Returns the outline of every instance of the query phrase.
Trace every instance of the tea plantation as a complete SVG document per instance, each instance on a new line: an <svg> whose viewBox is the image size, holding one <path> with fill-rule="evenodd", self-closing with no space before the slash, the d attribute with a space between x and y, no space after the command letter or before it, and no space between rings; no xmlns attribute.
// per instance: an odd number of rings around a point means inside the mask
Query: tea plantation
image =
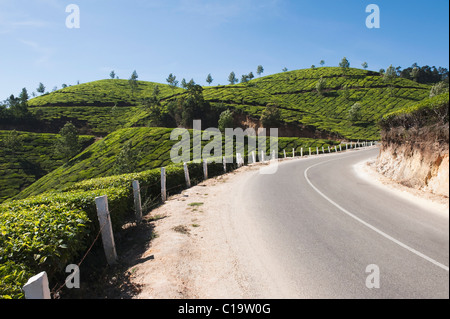
<svg viewBox="0 0 450 319"><path fill-rule="evenodd" d="M173 164L170 157L172 148L178 141L169 139L174 128L148 127L152 115L147 103L157 97L163 113L169 114L169 106L189 94L184 89L150 82L138 81L133 88L127 80L102 80L69 87L28 100L28 108L36 121L43 125L35 130L56 133L69 120L79 129L84 149L66 163L54 154L53 144L57 134L0 131L0 225L0 298L23 298L22 287L30 277L44 270L48 272L50 280L54 280L67 264L78 262L80 255L87 249L98 232L94 197L107 195L112 207L111 216L115 228L119 229L133 216L133 207L131 182L136 179L141 182L142 201L157 202L160 196L160 167L167 167L167 187L171 195L185 188L184 172L181 164ZM402 119L405 113L419 113L430 106L430 102L420 102L430 95L430 86L399 78L387 82L379 73L351 68L344 73L341 68L327 67L286 72L262 77L235 85L203 87L202 98L217 110L225 108L247 117L257 123L268 105L276 105L280 113L280 125L322 132L327 136L337 136L339 140L378 140L380 136L380 124L387 125ZM278 138L277 157L291 156L293 148L298 156L301 148L324 149L338 145L341 141L292 136ZM198 184L203 178L202 163L188 162L192 185ZM209 163L209 177L223 174L223 163ZM349 112L357 102L361 107L358 119L350 119ZM270 143L268 139L266 156L270 156ZM235 170L236 164L229 163L226 168ZM318 91L317 84L321 78L323 86ZM243 155L248 159L248 148ZM193 153L191 141L189 153ZM225 152L225 142L221 151Z"/></svg>
<svg viewBox="0 0 450 319"><path fill-rule="evenodd" d="M107 136L106 138L97 142L86 149L66 164L56 169L42 178L19 194L16 198L25 198L32 195L37 195L50 190L59 190L68 187L74 183L93 178L110 176L115 174L116 161L118 156L125 144L131 143L131 154L135 159L133 163L134 172L138 172L171 165L170 151L177 141L171 141L170 136L173 129L159 128L128 128L116 131ZM283 155L284 148L291 155L294 147L298 156L301 147L307 148L312 147L325 147L339 144L333 141L304 138L279 138L277 151L279 156ZM267 154L270 154L270 141L268 137L267 142ZM223 155L225 155L225 143L223 143ZM191 141L191 155L193 152L192 147L193 143ZM208 144L204 140L203 145Z"/></svg>
<svg viewBox="0 0 450 319"><path fill-rule="evenodd" d="M17 132L18 144L13 147L9 147L6 142L11 135L13 131L0 131L0 203L9 198L13 197L39 179L57 168L63 164L62 159L55 154L53 145L57 136L53 134L39 133ZM88 136L81 136L80 141L85 147L93 142L95 138Z"/></svg>

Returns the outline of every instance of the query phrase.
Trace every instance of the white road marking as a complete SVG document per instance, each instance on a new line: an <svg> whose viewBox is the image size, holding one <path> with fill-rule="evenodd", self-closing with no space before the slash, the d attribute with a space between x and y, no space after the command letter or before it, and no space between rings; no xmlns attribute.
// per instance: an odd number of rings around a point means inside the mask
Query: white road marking
<svg viewBox="0 0 450 319"><path fill-rule="evenodd" d="M316 187L311 182L308 177L308 171L312 168L332 161L339 160L337 159L333 159L319 163L318 163L307 168L304 173L304 176L310 186L320 195L325 199L344 213L350 217L384 237L389 240L405 249L422 258L443 269L449 273L449 267L441 263L412 248L387 234L375 227L356 216L335 202L324 194Z"/></svg>

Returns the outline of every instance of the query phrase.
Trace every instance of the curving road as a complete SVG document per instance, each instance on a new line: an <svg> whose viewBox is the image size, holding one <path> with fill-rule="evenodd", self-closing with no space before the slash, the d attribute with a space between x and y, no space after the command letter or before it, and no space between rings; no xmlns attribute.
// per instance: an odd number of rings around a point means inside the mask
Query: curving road
<svg viewBox="0 0 450 319"><path fill-rule="evenodd" d="M431 212L384 189L376 186L357 176L353 168L356 163L375 158L379 153L378 147L329 155L287 161L280 163L277 173L272 175L250 174L233 192L235 205L227 223L231 226L228 234L242 244L239 248L246 261L248 269L255 274L255 279L264 277L264 282L254 283L267 286L267 294L260 297L303 298L449 298L449 216ZM379 287L369 289L365 283L377 283L375 270L379 270Z"/></svg>

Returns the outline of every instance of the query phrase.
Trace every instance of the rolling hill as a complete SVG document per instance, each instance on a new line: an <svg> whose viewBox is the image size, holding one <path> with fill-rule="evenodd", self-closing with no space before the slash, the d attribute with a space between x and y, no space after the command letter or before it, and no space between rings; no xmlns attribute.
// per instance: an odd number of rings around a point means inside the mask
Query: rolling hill
<svg viewBox="0 0 450 319"><path fill-rule="evenodd" d="M282 122L288 127L308 128L311 132L320 131L337 138L353 140L364 139L378 140L380 136L377 124L383 115L415 102L421 101L429 95L430 86L401 78L394 79L391 83L387 83L379 73L358 69L349 69L344 76L341 68L333 67L298 70L266 76L235 85L204 87L203 93L205 100L215 107L227 107L257 123L267 104L275 104L280 109ZM155 84L160 88L159 97L164 108L171 101L183 97L186 93L185 89L171 87L167 85L140 81L137 89L133 92L126 80L102 80L67 88L30 100L31 111L45 122L61 122L71 120L86 133L105 135L121 127L145 126L149 120L149 112L142 104L142 100L152 97ZM349 121L348 112L355 103L360 103L362 108L361 118L356 122ZM323 93L319 95L315 86L321 77L325 80ZM237 123L243 123L241 118Z"/></svg>
<svg viewBox="0 0 450 319"><path fill-rule="evenodd" d="M136 89L132 90L128 80L101 80L69 87L29 100L29 108L42 125L36 131L57 133L66 122L71 121L79 128L80 133L107 137L93 145L63 166L60 160L52 158L48 145L55 136L26 133L29 140L24 141L27 151L17 153L17 160L11 160L10 156L2 150L2 187L1 200L16 196L18 192L31 185L18 196L20 198L65 186L84 179L111 175L116 157L125 143L131 141L134 147L141 150L135 170L140 171L165 166L170 162L169 151L175 142L169 140L171 128L144 128L150 122L150 112L144 101L153 97L156 85L162 108L167 108L169 103L185 97L187 93L185 89L151 82L138 81ZM379 73L357 69L349 69L344 76L341 68L326 67L322 68L298 70L261 77L248 82L234 85L203 87L203 97L213 108L227 108L234 111L236 127L259 127L261 115L268 104L276 105L281 113L281 136L293 136L280 140L280 150L333 144L335 139L350 140L378 140L380 136L379 120L385 115L418 102L429 96L430 86L399 78L387 83ZM348 116L348 112L355 103L361 104L361 118L353 123ZM316 86L321 77L325 82L323 91L319 95ZM29 158L34 158L31 165ZM30 185L40 178L39 182ZM326 140L318 138L326 136Z"/></svg>

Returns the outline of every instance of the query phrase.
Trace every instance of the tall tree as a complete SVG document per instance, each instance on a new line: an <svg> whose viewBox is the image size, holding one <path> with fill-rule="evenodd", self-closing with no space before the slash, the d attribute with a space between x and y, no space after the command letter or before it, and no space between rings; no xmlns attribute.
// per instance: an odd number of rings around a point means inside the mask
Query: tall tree
<svg viewBox="0 0 450 319"><path fill-rule="evenodd" d="M136 69L132 74L129 80L129 84L131 88L133 94L134 94L138 87L137 78L138 80L138 75L136 71Z"/></svg>
<svg viewBox="0 0 450 319"><path fill-rule="evenodd" d="M223 111L220 115L218 123L218 128L223 132L224 132L226 128L234 128L234 123L233 112L229 110Z"/></svg>
<svg viewBox="0 0 450 319"><path fill-rule="evenodd" d="M172 89L176 88L178 85L178 81L176 80L176 76L174 76L171 72L166 80L167 82L171 87Z"/></svg>
<svg viewBox="0 0 450 319"><path fill-rule="evenodd" d="M321 59L320 64L322 67L325 65L325 61L323 60L322 61Z"/></svg>
<svg viewBox="0 0 450 319"><path fill-rule="evenodd" d="M111 70L110 77L111 79L115 79L116 75L114 69L112 72Z"/></svg>
<svg viewBox="0 0 450 319"><path fill-rule="evenodd" d="M339 64L339 66L342 70L344 75L346 75L347 72L350 67L350 63L346 57L344 57Z"/></svg>
<svg viewBox="0 0 450 319"><path fill-rule="evenodd" d="M130 173L135 172L138 164L139 155L137 154L136 150L133 149L133 145L132 141L127 141L122 147L119 153L116 158L113 168L113 172L118 175Z"/></svg>
<svg viewBox="0 0 450 319"><path fill-rule="evenodd" d="M342 95L345 100L349 100L350 96L350 89L349 85L345 84L341 87L341 89Z"/></svg>
<svg viewBox="0 0 450 319"><path fill-rule="evenodd" d="M351 108L349 111L349 117L350 121L354 122L358 121L362 119L362 107L360 103L355 103Z"/></svg>
<svg viewBox="0 0 450 319"><path fill-rule="evenodd" d="M22 142L23 140L19 133L15 130L13 130L8 133L3 139L1 145L2 143L3 148L10 153L13 158L15 158L16 154L16 153L20 148L22 146Z"/></svg>
<svg viewBox="0 0 450 319"><path fill-rule="evenodd" d="M206 81L210 86L213 81L213 79L211 75L212 74L208 74L207 79L206 77Z"/></svg>
<svg viewBox="0 0 450 319"><path fill-rule="evenodd" d="M75 126L71 122L67 122L63 128L59 131L59 137L56 141L54 146L55 148L55 153L62 158L67 161L74 156L80 151L80 146L78 132Z"/></svg>
<svg viewBox="0 0 450 319"><path fill-rule="evenodd" d="M188 88L193 86L196 85L196 84L193 78L187 83L187 86Z"/></svg>
<svg viewBox="0 0 450 319"><path fill-rule="evenodd" d="M420 76L420 71L418 67L414 67L411 72L411 76L415 82L418 82L419 74Z"/></svg>
<svg viewBox="0 0 450 319"><path fill-rule="evenodd" d="M322 96L324 91L326 87L326 81L322 76L317 83L316 85L316 89L318 93L318 94Z"/></svg>
<svg viewBox="0 0 450 319"><path fill-rule="evenodd" d="M386 70L385 74L384 75L384 81L388 84L390 92L391 97L392 96L394 95L393 86L393 82L394 80L397 76L397 70L391 64Z"/></svg>
<svg viewBox="0 0 450 319"><path fill-rule="evenodd" d="M159 85L155 85L153 89L153 96L157 98L159 97L160 92Z"/></svg>
<svg viewBox="0 0 450 319"><path fill-rule="evenodd" d="M264 73L264 69L262 65L259 65L257 68L257 72L258 76L260 76Z"/></svg>
<svg viewBox="0 0 450 319"><path fill-rule="evenodd" d="M183 89L187 89L188 85L187 86L187 82L185 78L182 79L180 84Z"/></svg>
<svg viewBox="0 0 450 319"><path fill-rule="evenodd" d="M268 104L263 112L261 116L261 120L262 124L265 128L273 128L278 127L281 121L281 113L277 105L273 104Z"/></svg>
<svg viewBox="0 0 450 319"><path fill-rule="evenodd" d="M26 104L27 104L29 97L28 93L26 88L23 88L19 96L20 103L25 105Z"/></svg>
<svg viewBox="0 0 450 319"><path fill-rule="evenodd" d="M366 62L364 62L361 64L364 69L367 69L368 67L368 63Z"/></svg>
<svg viewBox="0 0 450 319"><path fill-rule="evenodd" d="M45 93L45 87L43 83L39 83L39 85L37 89L36 90L37 92L42 94Z"/></svg>
<svg viewBox="0 0 450 319"><path fill-rule="evenodd" d="M228 78L228 80L232 86L233 85L236 84L238 81L234 72L231 72Z"/></svg>

